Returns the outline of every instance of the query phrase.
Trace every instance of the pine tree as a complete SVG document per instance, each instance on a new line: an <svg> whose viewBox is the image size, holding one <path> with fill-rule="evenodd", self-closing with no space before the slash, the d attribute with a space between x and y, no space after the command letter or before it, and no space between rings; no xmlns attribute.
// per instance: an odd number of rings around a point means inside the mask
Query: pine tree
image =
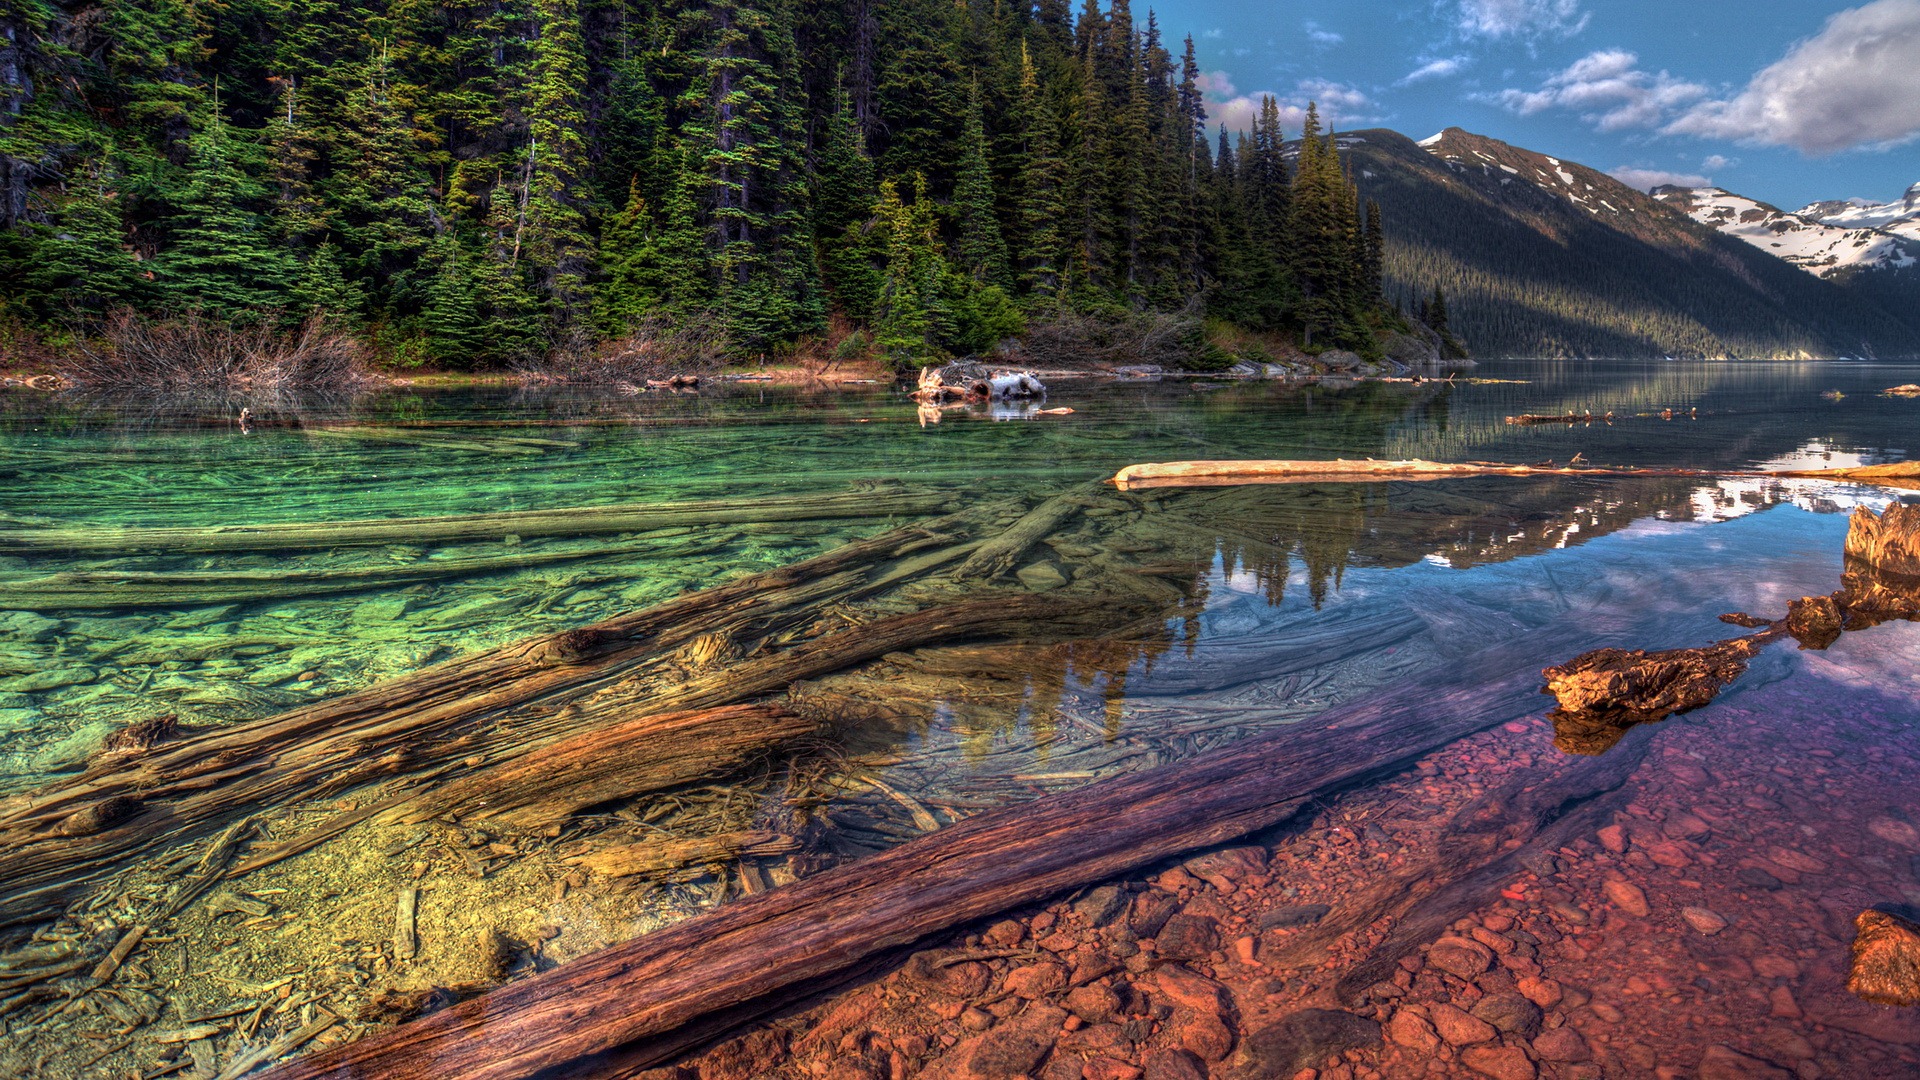
<svg viewBox="0 0 1920 1080"><path fill-rule="evenodd" d="M537 36L533 45L532 81L527 98L529 184L526 193L523 255L551 306L556 327L562 334L569 333L589 302L586 289L592 266L592 250L581 190L589 170L584 107L586 69L576 0L532 0Z"/></svg>
<svg viewBox="0 0 1920 1080"><path fill-rule="evenodd" d="M1058 153L1057 121L1041 94L1038 75L1028 48L1022 43L1018 114L1027 141L1019 184L1020 285L1036 298L1051 299L1057 296L1062 282L1062 265L1065 165Z"/></svg>
<svg viewBox="0 0 1920 1080"><path fill-rule="evenodd" d="M256 321L284 304L292 275L290 263L259 207L266 199L265 187L249 175L244 163L249 147L229 129L217 98L200 112L172 219L170 242L152 263L157 284L168 305L176 310L197 309L216 317L237 322Z"/></svg>
<svg viewBox="0 0 1920 1080"><path fill-rule="evenodd" d="M468 268L469 257L452 233L444 233L434 240L427 254L428 274L423 288L424 304L420 318L427 355L437 363L458 367L470 366L482 349L482 329L475 287Z"/></svg>
<svg viewBox="0 0 1920 1080"><path fill-rule="evenodd" d="M323 242L308 255L289 293L294 312L303 316L323 316L357 322L365 300L364 292L355 281L349 281L332 242Z"/></svg>
<svg viewBox="0 0 1920 1080"><path fill-rule="evenodd" d="M44 227L30 274L35 284L74 309L96 313L117 305L137 304L146 299L148 287L128 243L127 226L121 208L124 198L118 188L119 176L107 161L92 161L69 187L55 220Z"/></svg>
<svg viewBox="0 0 1920 1080"><path fill-rule="evenodd" d="M988 145L976 86L970 95L957 170L952 211L959 227L955 253L959 268L982 283L1000 285L1010 284L1008 254L998 222Z"/></svg>

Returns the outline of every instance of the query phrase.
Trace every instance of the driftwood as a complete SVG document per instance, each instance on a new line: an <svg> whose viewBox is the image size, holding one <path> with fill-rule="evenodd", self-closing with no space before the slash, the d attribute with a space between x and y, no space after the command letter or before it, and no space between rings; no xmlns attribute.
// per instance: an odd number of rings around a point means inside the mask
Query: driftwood
<svg viewBox="0 0 1920 1080"><path fill-rule="evenodd" d="M1530 672L1512 674L1541 643L1536 639L1457 664L1448 684L1400 688L1290 729L1259 736L1213 753L962 821L938 832L608 949L384 1034L290 1063L270 1074L275 1080L318 1080L345 1075L491 1080L575 1071L592 1062L598 1075L629 1075L685 1049L716 1013L773 1009L797 986L834 975L876 955L979 918L1138 868L1165 857L1241 837L1285 819L1311 798L1491 725L1525 714L1534 683Z"/></svg>
<svg viewBox="0 0 1920 1080"><path fill-rule="evenodd" d="M604 877L622 877L668 873L690 867L728 864L744 856L769 856L789 853L800 849L800 843L792 837L764 831L745 831L701 837L653 840L635 844L605 847L567 860Z"/></svg>
<svg viewBox="0 0 1920 1080"><path fill-rule="evenodd" d="M1022 517L1003 533L986 541L957 569L956 576L962 578L992 578L1011 570L1020 557L1046 537L1058 531L1079 513L1092 489L1065 493L1046 500Z"/></svg>
<svg viewBox="0 0 1920 1080"><path fill-rule="evenodd" d="M1635 724L1655 722L1708 704L1746 672L1750 660L1775 641L1791 636L1805 649L1824 650L1845 633L1897 620L1920 620L1920 507L1894 504L1881 515L1861 507L1853 512L1846 544L1842 588L1827 596L1806 596L1790 602L1785 618L1770 620L1739 613L1722 616L1723 621L1762 629L1757 633L1704 646L1654 652L1605 648L1586 653L1563 665L1545 669L1546 688L1560 703L1551 715L1556 727L1556 746L1569 753L1596 754L1607 751Z"/></svg>
<svg viewBox="0 0 1920 1080"><path fill-rule="evenodd" d="M1225 486L1267 483L1331 482L1362 480L1421 481L1477 476L1676 477L1737 477L1817 479L1908 486L1920 481L1920 460L1879 466L1802 471L1770 471L1529 466L1479 462L1447 463L1416 460L1217 460L1138 464L1121 469L1110 482L1124 490L1174 486Z"/></svg>
<svg viewBox="0 0 1920 1080"><path fill-rule="evenodd" d="M500 540L504 537L568 537L651 531L669 527L870 518L935 513L953 501L953 495L939 491L882 489L820 496L631 504L419 518L222 526L206 528L174 527L142 528L55 527L0 530L0 554L115 554L144 551L179 553L314 550L355 547Z"/></svg>
<svg viewBox="0 0 1920 1080"><path fill-rule="evenodd" d="M699 780L737 771L747 760L815 731L816 723L776 705L753 704L643 717L564 740L490 769L480 770L413 800L396 816L411 823L447 815L463 820L482 820L531 831L557 823L578 810L619 799L667 790Z"/></svg>
<svg viewBox="0 0 1920 1080"><path fill-rule="evenodd" d="M1597 421L1610 424L1614 418L1612 411L1598 416L1589 411L1583 414L1571 413L1552 415L1523 414L1505 417L1505 421L1507 425L1526 426L1557 424L1570 425L1582 423L1590 424Z"/></svg>

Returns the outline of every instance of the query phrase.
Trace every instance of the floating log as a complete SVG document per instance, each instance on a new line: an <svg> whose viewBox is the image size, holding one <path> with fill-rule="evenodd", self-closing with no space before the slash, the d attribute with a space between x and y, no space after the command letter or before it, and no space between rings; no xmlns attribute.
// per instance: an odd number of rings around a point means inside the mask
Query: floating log
<svg viewBox="0 0 1920 1080"><path fill-rule="evenodd" d="M418 822L449 814L461 820L482 820L517 829L534 830L559 822L579 810L612 801L665 790L737 771L746 761L818 730L814 722L774 704L751 704L642 717L558 742L493 768L480 770L413 800L396 817L405 822Z"/></svg>
<svg viewBox="0 0 1920 1080"><path fill-rule="evenodd" d="M1507 425L1526 426L1557 424L1570 425L1583 423L1590 424L1597 421L1610 424L1614 418L1611 411L1598 416L1588 411L1584 413L1569 413L1552 415L1523 414L1505 417L1505 421Z"/></svg>
<svg viewBox="0 0 1920 1080"><path fill-rule="evenodd" d="M669 527L844 519L866 519L938 512L954 500L950 493L920 489L885 489L818 496L649 503L398 519L284 523L206 527L107 528L88 526L0 530L0 554L116 554L145 551L179 553L315 550L355 547L500 540L504 537L563 537L651 531Z"/></svg>
<svg viewBox="0 0 1920 1080"><path fill-rule="evenodd" d="M1195 487L1269 483L1438 480L1474 476L1570 476L1611 478L1634 477L1696 477L1704 479L1730 477L1818 479L1909 486L1908 481L1920 481L1920 460L1868 467L1797 471L1720 470L1530 466L1480 462L1449 463L1420 460L1214 460L1137 464L1121 469L1110 482L1124 490L1174 486Z"/></svg>
<svg viewBox="0 0 1920 1080"><path fill-rule="evenodd" d="M980 918L1136 869L1165 857L1238 838L1286 819L1310 799L1482 729L1526 714L1536 681L1524 666L1544 643L1538 637L1455 664L1447 682L1399 688L1289 729L1251 738L1224 750L973 817L935 833L604 950L394 1030L283 1065L271 1080L325 1080L341 1076L490 1080L575 1072L591 1063L600 1075L627 1075L670 1058L710 1032L712 1017L729 1012L736 1018L775 1008L800 985L839 974L876 955ZM1559 628L1539 636L1568 641L1574 631Z"/></svg>

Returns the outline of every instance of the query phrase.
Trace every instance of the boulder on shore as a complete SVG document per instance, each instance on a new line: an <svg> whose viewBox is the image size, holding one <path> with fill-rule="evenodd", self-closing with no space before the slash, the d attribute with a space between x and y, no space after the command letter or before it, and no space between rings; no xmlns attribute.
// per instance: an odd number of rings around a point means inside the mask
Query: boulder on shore
<svg viewBox="0 0 1920 1080"><path fill-rule="evenodd" d="M1857 935L1851 950L1851 963L1847 984L1849 990L1865 1000L1879 1004L1903 1007L1920 1006L1920 924L1879 910L1866 910L1856 917Z"/></svg>

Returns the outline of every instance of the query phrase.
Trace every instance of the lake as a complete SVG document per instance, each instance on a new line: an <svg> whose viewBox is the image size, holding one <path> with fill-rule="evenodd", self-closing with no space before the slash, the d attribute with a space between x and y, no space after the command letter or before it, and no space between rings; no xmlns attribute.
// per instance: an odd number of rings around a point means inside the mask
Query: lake
<svg viewBox="0 0 1920 1080"><path fill-rule="evenodd" d="M1920 905L1920 627L1899 621L1843 635L1826 650L1771 644L1714 704L1667 720L1598 732L1554 724L1534 673L1596 648L1672 649L1736 637L1722 613L1779 618L1792 600L1839 589L1851 514L1920 498L1893 488L1761 477L1532 477L1116 491L1100 481L1132 463L1219 458L1380 458L1666 467L1739 472L1901 462L1920 450L1920 401L1882 395L1915 369L1874 363L1559 362L1491 361L1451 381L1309 386L1188 380L1056 382L1045 405L925 411L889 388L810 392L738 382L697 394L614 396L553 389L387 390L358 399L298 402L80 400L14 393L0 401L0 761L0 934L0 1061L9 1075L205 1075L321 1048L1007 807L1191 761L1423 687L1437 709L1420 752L1325 791L1259 838L1273 860L1254 887L1332 914L1255 936L1277 1001L1339 991L1387 1020L1401 995L1472 1002L1555 982L1543 1023L1582 1032L1568 1061L1502 1027L1499 1044L1565 1076L1595 1062L1647 1076L1721 1043L1803 1076L1911 1076L1920 1026L1843 991L1853 916L1874 905ZM1366 966L1434 912L1432 929L1505 942L1473 977ZM649 721L744 703L774 705L660 734ZM1590 413L1593 423L1510 426L1508 415ZM1441 720L1442 703L1476 694L1474 716ZM1462 891L1502 857L1512 874ZM1352 984L1366 970L1399 994Z"/></svg>

